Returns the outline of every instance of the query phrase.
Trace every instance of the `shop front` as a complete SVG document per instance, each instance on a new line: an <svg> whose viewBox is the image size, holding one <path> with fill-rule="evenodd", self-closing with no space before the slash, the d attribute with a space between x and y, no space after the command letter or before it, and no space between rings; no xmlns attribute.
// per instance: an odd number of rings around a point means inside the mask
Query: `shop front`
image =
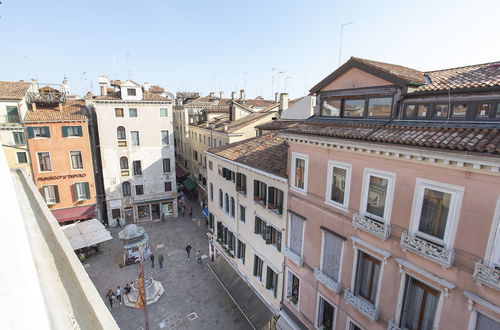
<svg viewBox="0 0 500 330"><path fill-rule="evenodd" d="M172 199L167 199L151 201L136 201L135 206L137 217L137 222L152 221L157 221L162 220L162 218L166 219L171 218L175 216L174 207L175 202L176 198L170 198Z"/></svg>

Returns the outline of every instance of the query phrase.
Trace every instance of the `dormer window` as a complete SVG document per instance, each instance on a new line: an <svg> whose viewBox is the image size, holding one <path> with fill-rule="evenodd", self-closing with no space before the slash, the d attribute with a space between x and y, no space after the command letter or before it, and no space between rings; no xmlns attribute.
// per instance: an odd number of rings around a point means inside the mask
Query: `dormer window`
<svg viewBox="0 0 500 330"><path fill-rule="evenodd" d="M384 97L366 97L346 98L324 99L322 100L321 111L321 116L328 117L362 118L370 117L377 118L387 118L391 117L393 97L388 95Z"/></svg>
<svg viewBox="0 0 500 330"><path fill-rule="evenodd" d="M130 96L136 96L136 89L134 88L127 88L127 95Z"/></svg>

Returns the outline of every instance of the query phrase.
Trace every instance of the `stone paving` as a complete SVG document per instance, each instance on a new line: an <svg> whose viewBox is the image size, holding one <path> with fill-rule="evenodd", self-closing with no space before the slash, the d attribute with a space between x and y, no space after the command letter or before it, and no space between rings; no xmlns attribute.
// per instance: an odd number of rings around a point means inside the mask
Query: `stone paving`
<svg viewBox="0 0 500 330"><path fill-rule="evenodd" d="M164 269L159 269L157 263L153 269L149 260L144 264L145 276L151 276L156 280L161 282L165 290L158 302L148 305L150 329L252 329L246 319L207 266L208 245L205 221L194 221L188 218L186 211L186 217L166 221L141 224L150 237L150 242L153 253L157 256L160 252L164 257ZM118 238L119 229L111 228L113 240L100 244L101 253L90 257L84 262L84 266L108 307L109 303L105 297L109 288L115 290L119 284L123 289L125 283L135 281L138 273L138 265L132 265L121 268L119 266L122 250L121 242ZM117 304L115 300L110 311L121 329L141 329L144 325L143 311ZM191 205L194 211L193 218L197 219L202 217L198 202L188 202L188 209ZM204 256L202 265L196 264L195 255L198 248ZM191 260L187 260L187 256L184 248L188 243L192 246Z"/></svg>

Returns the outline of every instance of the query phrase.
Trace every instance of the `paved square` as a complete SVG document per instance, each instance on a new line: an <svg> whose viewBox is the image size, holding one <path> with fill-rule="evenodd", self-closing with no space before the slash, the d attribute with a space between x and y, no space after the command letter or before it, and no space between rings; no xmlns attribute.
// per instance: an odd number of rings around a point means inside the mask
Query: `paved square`
<svg viewBox="0 0 500 330"><path fill-rule="evenodd" d="M208 268L209 258L203 258L203 265L198 265L194 257L198 248L204 255L208 255L208 245L205 221L192 221L187 217L163 222L138 224L144 227L150 238L150 245L157 259L159 253L164 254L164 268L160 269L155 259L155 268L151 268L151 262L147 260L144 268L146 277L151 276L156 280L162 283L165 291L158 301L152 305L148 305L150 329L252 329L248 322ZM109 309L109 303L105 297L108 289L116 290L118 285L123 288L126 283L134 281L138 274L138 264L119 268L122 251L122 245L116 234L122 229L111 228L111 232L114 239L100 244L101 253L90 257L85 262L85 268ZM115 300L111 312L121 329L139 329L144 326L143 321L144 311L119 305ZM195 217L202 217L201 212L197 203L188 204L187 208L193 207ZM191 260L187 260L185 247L188 243L192 246Z"/></svg>

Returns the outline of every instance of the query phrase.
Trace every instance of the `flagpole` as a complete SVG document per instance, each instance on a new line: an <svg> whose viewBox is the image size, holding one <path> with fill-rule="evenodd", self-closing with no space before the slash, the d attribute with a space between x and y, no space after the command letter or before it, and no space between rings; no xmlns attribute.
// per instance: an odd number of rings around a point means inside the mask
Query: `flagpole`
<svg viewBox="0 0 500 330"><path fill-rule="evenodd" d="M142 279L142 288L143 286L142 294L143 298L144 306L143 308L144 312L145 330L149 330L149 323L148 310L146 296L145 289L144 270L143 264L144 258L144 252L142 248L142 243L140 246L140 264Z"/></svg>

